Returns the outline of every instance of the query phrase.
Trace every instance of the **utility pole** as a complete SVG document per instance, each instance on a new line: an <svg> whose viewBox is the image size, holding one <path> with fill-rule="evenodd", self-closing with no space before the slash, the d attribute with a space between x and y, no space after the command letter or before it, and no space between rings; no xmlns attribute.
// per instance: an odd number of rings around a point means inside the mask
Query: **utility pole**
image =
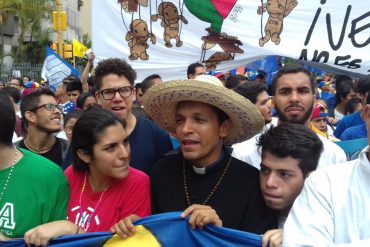
<svg viewBox="0 0 370 247"><path fill-rule="evenodd" d="M57 25L58 43L58 52L59 56L63 57L63 47L62 30L62 7L61 0L56 0L57 10Z"/></svg>

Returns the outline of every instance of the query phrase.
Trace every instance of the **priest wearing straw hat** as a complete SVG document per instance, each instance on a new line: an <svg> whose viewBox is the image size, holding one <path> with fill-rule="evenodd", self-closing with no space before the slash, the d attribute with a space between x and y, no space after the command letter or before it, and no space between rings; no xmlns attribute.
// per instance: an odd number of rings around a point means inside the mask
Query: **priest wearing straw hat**
<svg viewBox="0 0 370 247"><path fill-rule="evenodd" d="M175 211L183 211L182 218L189 217L189 223L192 228L202 228L206 223L261 234L276 226L276 219L265 206L259 187L259 170L232 157L230 147L233 144L250 138L261 130L264 125L264 121L261 115L253 104L242 96L224 87L216 77L201 75L192 80L181 80L166 82L151 88L146 94L144 100L144 108L156 123L171 133L175 133L181 146L178 153L166 156L154 165L151 175L151 188L152 210L153 214ZM124 237L132 235L135 231L132 222L139 217L130 216L120 223L118 234Z"/></svg>

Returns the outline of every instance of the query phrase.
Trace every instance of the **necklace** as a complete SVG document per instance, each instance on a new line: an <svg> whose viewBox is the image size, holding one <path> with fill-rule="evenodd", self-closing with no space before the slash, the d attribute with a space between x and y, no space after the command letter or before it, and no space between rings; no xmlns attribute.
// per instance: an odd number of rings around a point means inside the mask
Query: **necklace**
<svg viewBox="0 0 370 247"><path fill-rule="evenodd" d="M83 228L86 233L89 228L91 223L91 221L96 214L98 208L105 193L110 186L110 185L103 191L91 214L86 218L87 213L87 211L85 215L82 210L82 197L86 187L87 179L87 173L86 171L84 178L84 182L80 193L79 204L79 209L81 217L81 220L79 224L78 225L82 228ZM84 225L85 223L86 221L86 225Z"/></svg>
<svg viewBox="0 0 370 247"><path fill-rule="evenodd" d="M213 188L206 198L201 204L204 205L207 203L214 194L219 186L227 171L230 166L232 157L230 153L230 157L220 177L217 182L214 186ZM191 205L190 198L188 190L187 180L186 173L185 165L185 161L183 158L183 172L184 188L186 200L189 206Z"/></svg>
<svg viewBox="0 0 370 247"><path fill-rule="evenodd" d="M24 143L27 148L28 149L32 152L38 154L42 154L47 152L51 150L54 145L54 142L51 146L41 150L37 150L32 147L26 142L26 137L24 140Z"/></svg>
<svg viewBox="0 0 370 247"><path fill-rule="evenodd" d="M13 145L14 151L14 158L13 162L11 166L11 168L8 175L2 190L0 194L0 203L2 200L2 198L6 190L10 179L13 173L15 164L16 164L17 158L17 148L14 146Z"/></svg>

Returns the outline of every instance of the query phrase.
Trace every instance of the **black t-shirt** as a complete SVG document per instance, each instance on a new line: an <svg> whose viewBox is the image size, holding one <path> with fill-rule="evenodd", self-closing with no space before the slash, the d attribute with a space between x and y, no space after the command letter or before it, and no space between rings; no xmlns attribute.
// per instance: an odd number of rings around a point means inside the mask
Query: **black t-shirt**
<svg viewBox="0 0 370 247"><path fill-rule="evenodd" d="M64 157L63 156L65 153L65 151L63 151L63 147L64 149L66 144L68 147L68 145L66 140L59 138L56 137L56 141L53 147L48 152L39 154L40 155L48 159L53 162L59 166L62 166L63 164ZM24 145L24 140L21 140L18 144L17 146L24 149L28 150L32 152L32 150L29 150L25 144Z"/></svg>
<svg viewBox="0 0 370 247"><path fill-rule="evenodd" d="M214 194L206 204L215 209L220 218L223 222L224 227L251 232L258 234L263 234L268 230L277 228L277 222L275 214L267 208L260 190L258 169L246 163L232 157L230 165ZM170 155L162 159L154 165L151 175L151 188L152 214L178 211L182 211L189 206L185 195L185 191L183 171L183 158L181 154ZM222 165L215 165L214 169L207 170L206 174L196 174L189 163L185 163L186 176L189 198L192 204L202 204L213 189L215 185L224 171L225 166L228 162L230 157L230 153L225 153L224 158L220 161Z"/></svg>

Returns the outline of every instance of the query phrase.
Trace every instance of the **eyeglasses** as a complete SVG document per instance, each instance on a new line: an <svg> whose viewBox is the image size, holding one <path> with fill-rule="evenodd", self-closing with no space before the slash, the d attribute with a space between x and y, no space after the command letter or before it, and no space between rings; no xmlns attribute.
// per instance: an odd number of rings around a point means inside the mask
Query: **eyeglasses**
<svg viewBox="0 0 370 247"><path fill-rule="evenodd" d="M126 86L124 87L116 88L112 88L101 90L100 92L102 96L105 100L110 100L114 98L116 94L117 91L122 98L126 98L130 96L131 95L133 91L133 87L131 86Z"/></svg>
<svg viewBox="0 0 370 247"><path fill-rule="evenodd" d="M52 111L51 112L55 111L55 109L58 109L61 113L63 110L63 106L61 105L56 105L50 103L44 104L34 108L28 111L34 111L39 109L43 107L46 107L44 108L48 111Z"/></svg>

